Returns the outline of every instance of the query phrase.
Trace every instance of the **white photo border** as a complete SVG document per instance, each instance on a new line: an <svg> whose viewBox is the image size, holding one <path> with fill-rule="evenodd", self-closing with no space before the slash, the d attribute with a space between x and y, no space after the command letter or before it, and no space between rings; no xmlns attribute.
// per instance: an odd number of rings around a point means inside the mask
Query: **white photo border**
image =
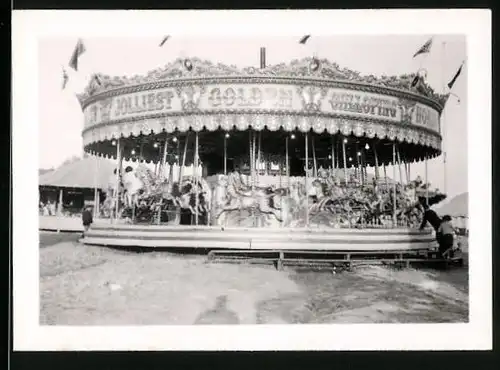
<svg viewBox="0 0 500 370"><path fill-rule="evenodd" d="M487 10L400 10L228 11L112 11L50 11L14 11L12 24L13 86L13 317L13 350L327 350L463 350L492 348L491 166L491 13ZM470 231L470 322L465 324L417 324L266 325L201 327L195 326L87 327L39 326L38 203L38 162L34 153L38 153L38 55L37 44L40 37L156 36L164 34L166 25L169 31L189 35L219 36L298 35L297 24L308 33L320 35L341 34L466 34L468 50L468 92L469 156L468 160Z"/></svg>

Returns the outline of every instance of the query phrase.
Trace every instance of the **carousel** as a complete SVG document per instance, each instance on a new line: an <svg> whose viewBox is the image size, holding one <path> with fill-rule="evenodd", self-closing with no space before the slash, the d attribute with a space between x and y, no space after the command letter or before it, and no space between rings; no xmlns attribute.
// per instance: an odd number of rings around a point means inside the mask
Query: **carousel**
<svg viewBox="0 0 500 370"><path fill-rule="evenodd" d="M365 76L324 59L310 58L272 66L265 65L265 50L261 50L261 68L239 68L194 58L177 60L144 76L120 77L95 74L83 93L78 96L84 115L83 141L85 152L117 160L117 168L104 205L109 221L94 225L84 237L84 243L122 247L129 246L160 248L200 248L204 250L267 251L343 251L347 253L430 250L435 247L433 234L428 230L418 231L423 213L422 203L434 204L445 197L423 180L411 176L411 164L441 155L440 117L446 97L435 93L421 74L375 77ZM136 166L123 166L123 160L136 162Z"/></svg>

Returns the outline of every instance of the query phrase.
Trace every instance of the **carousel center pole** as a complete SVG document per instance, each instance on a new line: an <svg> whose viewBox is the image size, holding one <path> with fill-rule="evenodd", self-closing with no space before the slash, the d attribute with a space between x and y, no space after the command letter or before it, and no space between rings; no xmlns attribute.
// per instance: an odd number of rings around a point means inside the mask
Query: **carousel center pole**
<svg viewBox="0 0 500 370"><path fill-rule="evenodd" d="M309 168L309 164L308 159L309 161L308 152L308 134L306 131L305 138L305 189L306 193L305 198L306 202L305 213L306 211L305 218L305 227L309 227L309 205L308 198L309 194L308 192L309 188L308 184Z"/></svg>
<svg viewBox="0 0 500 370"><path fill-rule="evenodd" d="M393 227L397 227L396 212L396 207L397 209L396 200L396 179L395 181L396 175L396 146L394 142L393 145L393 163L392 161L393 169Z"/></svg>

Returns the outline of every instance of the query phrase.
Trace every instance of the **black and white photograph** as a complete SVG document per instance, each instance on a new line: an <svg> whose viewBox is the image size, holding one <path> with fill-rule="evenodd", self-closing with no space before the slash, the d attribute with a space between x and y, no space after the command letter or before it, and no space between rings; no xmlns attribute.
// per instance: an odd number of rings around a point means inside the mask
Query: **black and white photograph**
<svg viewBox="0 0 500 370"><path fill-rule="evenodd" d="M20 348L87 349L394 349L485 349L491 346L491 161L491 81L489 12L437 11L423 30L410 10L399 13L409 19L404 30L393 14L353 13L346 11L305 12L255 11L251 16L236 12L151 12L150 21L144 12L131 13L54 11L53 15L23 12L14 18L13 36L25 41L14 46L14 237L14 305L14 328ZM358 27L346 21L349 17L359 17ZM299 27L292 27L293 19L304 19ZM137 328L137 335L125 332L125 328ZM345 19L335 25L329 20Z"/></svg>

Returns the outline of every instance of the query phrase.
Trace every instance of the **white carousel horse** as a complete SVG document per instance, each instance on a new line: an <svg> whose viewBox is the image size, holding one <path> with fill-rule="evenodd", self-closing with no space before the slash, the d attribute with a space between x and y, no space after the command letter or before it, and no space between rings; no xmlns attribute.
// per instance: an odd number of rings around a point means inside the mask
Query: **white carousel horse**
<svg viewBox="0 0 500 370"><path fill-rule="evenodd" d="M138 200L139 196L139 192L144 189L144 184L142 180L138 174L141 170L134 170L130 167L128 167L122 177L122 179L124 190L123 199L126 207L137 207L139 204Z"/></svg>

